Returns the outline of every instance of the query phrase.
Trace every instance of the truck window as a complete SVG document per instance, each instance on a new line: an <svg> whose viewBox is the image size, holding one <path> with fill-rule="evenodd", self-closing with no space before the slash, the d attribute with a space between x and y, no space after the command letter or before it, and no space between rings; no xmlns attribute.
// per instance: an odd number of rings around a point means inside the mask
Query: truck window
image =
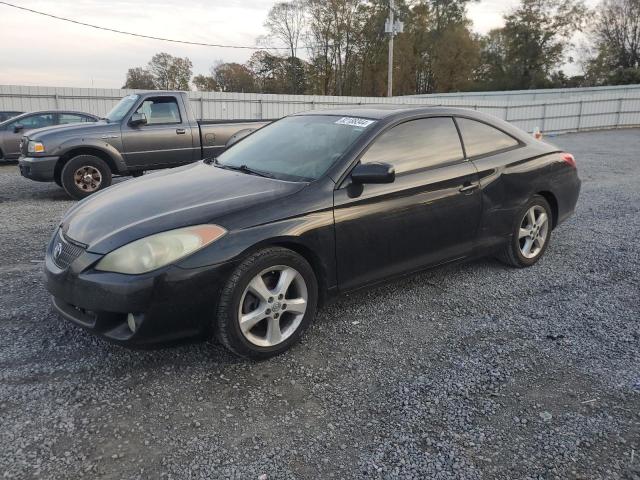
<svg viewBox="0 0 640 480"><path fill-rule="evenodd" d="M181 123L181 118L178 105L174 97L152 97L145 100L136 111L136 113L144 113L147 118L147 125L170 124Z"/></svg>

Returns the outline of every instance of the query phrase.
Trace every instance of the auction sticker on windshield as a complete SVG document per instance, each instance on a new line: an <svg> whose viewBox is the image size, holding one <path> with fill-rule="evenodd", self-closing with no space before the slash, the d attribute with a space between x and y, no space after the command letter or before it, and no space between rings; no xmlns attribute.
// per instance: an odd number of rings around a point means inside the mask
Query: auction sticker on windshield
<svg viewBox="0 0 640 480"><path fill-rule="evenodd" d="M344 117L339 120L335 122L335 124L352 126L365 128L374 123L376 121L361 118L349 117Z"/></svg>

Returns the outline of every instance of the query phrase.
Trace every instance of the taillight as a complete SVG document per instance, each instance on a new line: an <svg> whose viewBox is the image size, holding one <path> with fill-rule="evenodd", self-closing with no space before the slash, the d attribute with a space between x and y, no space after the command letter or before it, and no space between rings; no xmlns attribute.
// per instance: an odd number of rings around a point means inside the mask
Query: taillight
<svg viewBox="0 0 640 480"><path fill-rule="evenodd" d="M562 156L563 161L573 168L577 168L577 166L575 158L572 154L568 153L564 153Z"/></svg>

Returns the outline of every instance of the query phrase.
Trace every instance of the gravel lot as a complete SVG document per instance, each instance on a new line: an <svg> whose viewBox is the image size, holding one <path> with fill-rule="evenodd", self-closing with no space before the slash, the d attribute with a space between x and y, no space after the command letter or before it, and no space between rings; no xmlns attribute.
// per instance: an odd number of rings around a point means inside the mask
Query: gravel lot
<svg viewBox="0 0 640 480"><path fill-rule="evenodd" d="M213 342L148 352L129 351L109 344L65 322L52 313L41 279L41 257L55 223L72 202L53 184L40 184L20 178L15 165L0 165L0 456L1 478L202 479L435 478L640 479L640 134L640 130L571 134L551 140L576 155L584 188L576 216L555 231L546 258L530 270L512 270L491 259L435 270L349 296L324 309L300 345L279 358L261 363L239 361Z"/></svg>

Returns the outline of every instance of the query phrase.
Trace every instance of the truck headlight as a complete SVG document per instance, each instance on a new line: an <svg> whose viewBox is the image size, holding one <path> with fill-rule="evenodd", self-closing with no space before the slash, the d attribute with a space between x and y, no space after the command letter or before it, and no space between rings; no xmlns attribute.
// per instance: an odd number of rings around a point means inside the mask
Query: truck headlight
<svg viewBox="0 0 640 480"><path fill-rule="evenodd" d="M159 233L134 241L107 254L96 266L96 270L128 274L142 274L160 268L187 256L219 239L227 233L225 229L217 225L198 225Z"/></svg>
<svg viewBox="0 0 640 480"><path fill-rule="evenodd" d="M28 152L31 153L42 153L46 150L42 142L30 141L28 143Z"/></svg>

